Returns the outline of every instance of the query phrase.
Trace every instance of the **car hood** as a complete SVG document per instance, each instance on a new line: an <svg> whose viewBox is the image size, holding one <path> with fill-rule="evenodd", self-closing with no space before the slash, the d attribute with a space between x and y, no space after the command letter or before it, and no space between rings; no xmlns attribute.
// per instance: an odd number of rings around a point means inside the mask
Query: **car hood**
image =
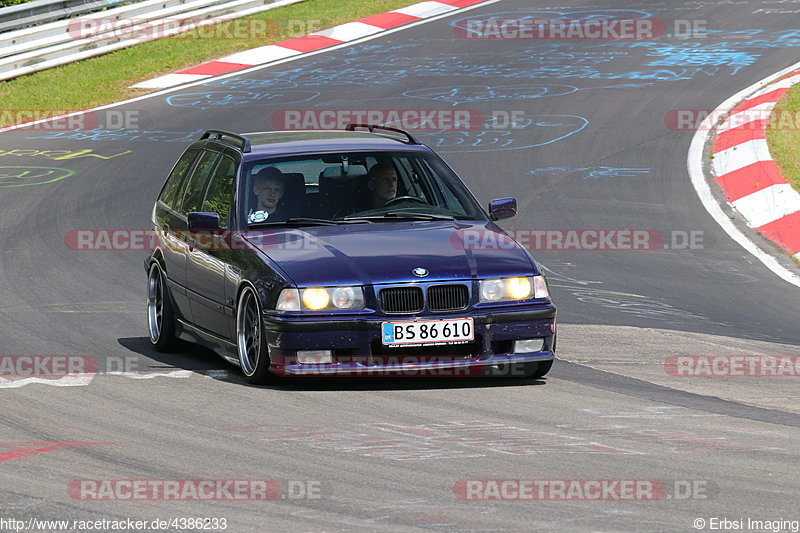
<svg viewBox="0 0 800 533"><path fill-rule="evenodd" d="M524 250L493 223L464 223L460 221L440 221L422 222L416 221L293 228L272 228L265 230L248 232L243 236L250 244L273 260L300 287L352 284L356 285L500 277L537 273L529 256ZM429 274L424 277L415 276L413 271L418 268L426 269Z"/></svg>

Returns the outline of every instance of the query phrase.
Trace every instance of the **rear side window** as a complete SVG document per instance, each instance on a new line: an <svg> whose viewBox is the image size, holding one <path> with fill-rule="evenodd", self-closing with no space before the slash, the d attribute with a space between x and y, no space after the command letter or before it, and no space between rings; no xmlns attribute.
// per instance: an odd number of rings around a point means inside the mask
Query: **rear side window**
<svg viewBox="0 0 800 533"><path fill-rule="evenodd" d="M208 189L205 200L202 206L202 211L218 213L220 216L220 226L224 228L228 227L228 219L231 206L233 202L235 177L236 173L236 165L234 160L226 156L222 156L220 162L217 166Z"/></svg>
<svg viewBox="0 0 800 533"><path fill-rule="evenodd" d="M194 162L198 154L199 150L189 150L183 154L173 169L166 182L160 195L159 200L171 208L176 210L178 201L182 198L181 192L183 188L182 185Z"/></svg>
<svg viewBox="0 0 800 533"><path fill-rule="evenodd" d="M199 160L188 182L182 205L181 212L186 215L191 212L195 212L199 211L203 200L205 191L220 155L214 152L204 151Z"/></svg>

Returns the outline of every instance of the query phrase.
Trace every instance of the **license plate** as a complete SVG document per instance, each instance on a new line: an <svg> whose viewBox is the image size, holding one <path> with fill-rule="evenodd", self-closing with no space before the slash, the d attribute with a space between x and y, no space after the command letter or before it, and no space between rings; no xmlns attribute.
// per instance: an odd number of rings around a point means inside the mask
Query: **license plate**
<svg viewBox="0 0 800 533"><path fill-rule="evenodd" d="M472 317L459 319L399 322L388 322L382 323L382 345L410 345L435 343L448 344L459 342L470 341L474 340L474 325Z"/></svg>

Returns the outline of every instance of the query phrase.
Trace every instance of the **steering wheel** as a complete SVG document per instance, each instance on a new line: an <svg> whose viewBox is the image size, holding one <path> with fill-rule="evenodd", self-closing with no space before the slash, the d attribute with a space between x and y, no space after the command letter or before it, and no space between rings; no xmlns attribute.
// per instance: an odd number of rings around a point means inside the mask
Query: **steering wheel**
<svg viewBox="0 0 800 533"><path fill-rule="evenodd" d="M408 201L420 203L426 205L430 205L426 201L420 198L415 196L411 196L407 195L408 196L398 196L391 199L384 204L384 207L387 207L403 201Z"/></svg>

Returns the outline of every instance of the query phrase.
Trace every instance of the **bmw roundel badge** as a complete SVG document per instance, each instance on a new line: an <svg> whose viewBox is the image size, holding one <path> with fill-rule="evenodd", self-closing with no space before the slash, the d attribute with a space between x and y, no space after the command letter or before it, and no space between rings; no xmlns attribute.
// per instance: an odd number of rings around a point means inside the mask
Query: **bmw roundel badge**
<svg viewBox="0 0 800 533"><path fill-rule="evenodd" d="M415 276L420 277L424 277L428 276L429 272L427 269L419 267L415 268L412 272Z"/></svg>

